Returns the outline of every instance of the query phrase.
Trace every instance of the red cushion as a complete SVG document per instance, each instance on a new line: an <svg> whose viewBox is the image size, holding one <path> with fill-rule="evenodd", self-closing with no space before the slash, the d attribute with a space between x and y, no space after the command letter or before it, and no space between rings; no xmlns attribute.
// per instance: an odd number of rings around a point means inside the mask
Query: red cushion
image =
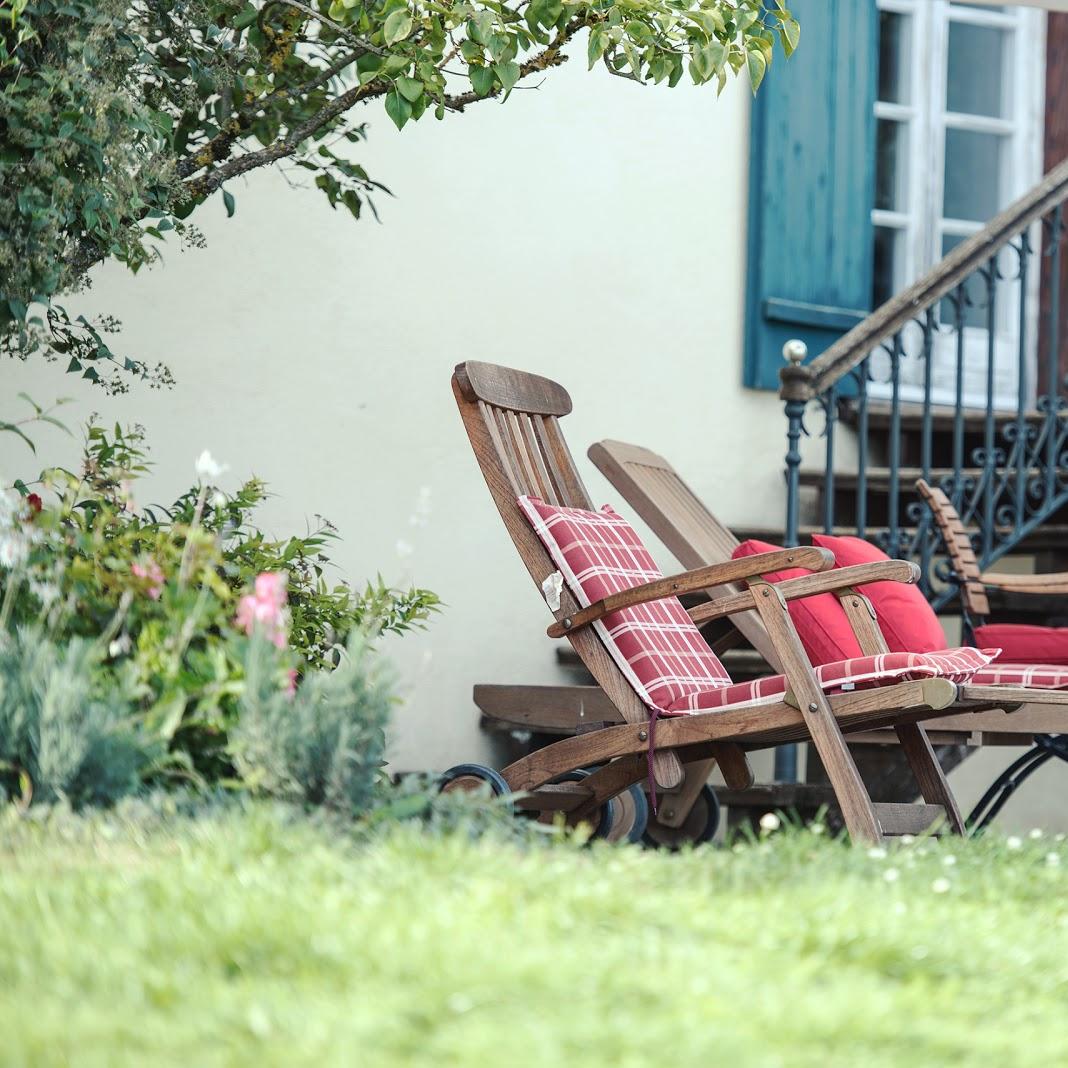
<svg viewBox="0 0 1068 1068"><path fill-rule="evenodd" d="M817 665L858 658L864 655L844 610L834 594L826 593L789 602L788 607L792 620L811 663ZM756 540L749 540L740 544L731 555L735 559L778 550L783 547ZM792 568L765 575L769 581L777 582L810 574L806 569Z"/></svg>
<svg viewBox="0 0 1068 1068"><path fill-rule="evenodd" d="M1009 623L1003 624L990 624L975 628L976 644L1000 647L1002 651L999 662L1019 664L1068 665L1068 629Z"/></svg>
<svg viewBox="0 0 1068 1068"><path fill-rule="evenodd" d="M667 598L612 613L592 624L616 663L646 704L662 712L693 692L730 685L730 677L676 597ZM664 577L632 527L607 505L599 512L552 506L536 498L523 496L518 503L582 608L607 596Z"/></svg>
<svg viewBox="0 0 1068 1068"><path fill-rule="evenodd" d="M954 683L976 682L982 670L987 670L998 651L966 647L928 654L892 653L858 658L819 666L815 672L824 692L832 693L890 685L895 683L930 678L945 678ZM668 712L681 715L707 711L724 711L731 707L775 703L781 700L787 689L787 681L783 674L688 695Z"/></svg>
<svg viewBox="0 0 1068 1068"><path fill-rule="evenodd" d="M917 586L898 582L881 581L858 586L858 591L869 598L874 607L879 625L891 652L933 652L946 649L947 644L944 632L935 612ZM815 544L832 552L839 568L890 560L884 552L869 542L857 537L813 534L812 539ZM997 642L981 641L979 645L1001 645Z"/></svg>
<svg viewBox="0 0 1068 1068"><path fill-rule="evenodd" d="M977 671L970 681L973 685L992 686L1024 686L1034 689L1068 689L1068 667L1062 665L1026 664L1003 663L999 658L995 663Z"/></svg>

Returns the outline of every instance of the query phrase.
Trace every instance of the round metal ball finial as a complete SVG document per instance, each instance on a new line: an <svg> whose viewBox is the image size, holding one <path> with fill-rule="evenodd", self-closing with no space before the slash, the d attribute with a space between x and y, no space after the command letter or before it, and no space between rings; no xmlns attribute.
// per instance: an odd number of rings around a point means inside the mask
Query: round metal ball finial
<svg viewBox="0 0 1068 1068"><path fill-rule="evenodd" d="M790 339L785 344L782 351L784 360L796 366L801 364L806 358L808 354L807 346L801 339Z"/></svg>

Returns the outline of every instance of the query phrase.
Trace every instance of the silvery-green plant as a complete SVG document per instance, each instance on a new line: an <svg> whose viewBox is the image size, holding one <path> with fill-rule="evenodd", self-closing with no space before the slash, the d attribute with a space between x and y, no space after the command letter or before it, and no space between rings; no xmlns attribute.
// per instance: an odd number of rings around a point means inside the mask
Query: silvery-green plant
<svg viewBox="0 0 1068 1068"><path fill-rule="evenodd" d="M362 812L371 805L384 761L386 725L394 702L393 676L380 654L375 651L366 636L356 633L349 641L346 655L335 671L316 671L306 676L299 686L280 683L278 651L261 635L249 641L245 662L245 681L238 715L229 736L229 754L242 781L254 791L276 798L348 812Z"/></svg>

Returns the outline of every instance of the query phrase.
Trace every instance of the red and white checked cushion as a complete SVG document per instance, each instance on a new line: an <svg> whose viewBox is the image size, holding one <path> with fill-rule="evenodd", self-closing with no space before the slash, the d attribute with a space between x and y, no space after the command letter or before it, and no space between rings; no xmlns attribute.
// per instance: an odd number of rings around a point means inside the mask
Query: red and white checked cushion
<svg viewBox="0 0 1068 1068"><path fill-rule="evenodd" d="M849 659L815 667L816 675L825 693L837 693L847 690L871 688L901 682L940 677L955 683L977 682L978 672L994 660L1000 650L980 650L965 647L930 653L893 653ZM698 712L723 711L732 707L775 703L781 700L788 687L785 675L776 675L745 683L741 683L689 695L665 712L670 715L685 715Z"/></svg>
<svg viewBox="0 0 1068 1068"><path fill-rule="evenodd" d="M996 662L977 671L969 681L972 685L991 686L1022 686L1047 690L1068 688L1068 666L1056 665L1047 665L1011 664Z"/></svg>
<svg viewBox="0 0 1068 1068"><path fill-rule="evenodd" d="M612 657L643 701L651 708L664 711L691 695L730 686L730 677L675 596L609 614L593 624ZM631 525L606 504L599 512L552 506L536 498L521 496L517 501L581 607L586 607L602 598L664 577Z"/></svg>

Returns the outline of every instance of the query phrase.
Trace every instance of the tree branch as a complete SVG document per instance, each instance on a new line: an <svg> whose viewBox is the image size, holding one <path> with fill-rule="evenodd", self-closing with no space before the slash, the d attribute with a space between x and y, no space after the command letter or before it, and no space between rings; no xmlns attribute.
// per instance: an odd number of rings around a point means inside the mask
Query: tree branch
<svg viewBox="0 0 1068 1068"><path fill-rule="evenodd" d="M545 50L520 65L519 81L531 74L541 72L564 63L569 58L560 51L580 29L593 23L597 19L584 18L574 20L561 29L554 40ZM452 96L447 96L444 101L446 108L461 113L469 104L499 96L502 88L496 88L485 95L480 95L472 91Z"/></svg>

